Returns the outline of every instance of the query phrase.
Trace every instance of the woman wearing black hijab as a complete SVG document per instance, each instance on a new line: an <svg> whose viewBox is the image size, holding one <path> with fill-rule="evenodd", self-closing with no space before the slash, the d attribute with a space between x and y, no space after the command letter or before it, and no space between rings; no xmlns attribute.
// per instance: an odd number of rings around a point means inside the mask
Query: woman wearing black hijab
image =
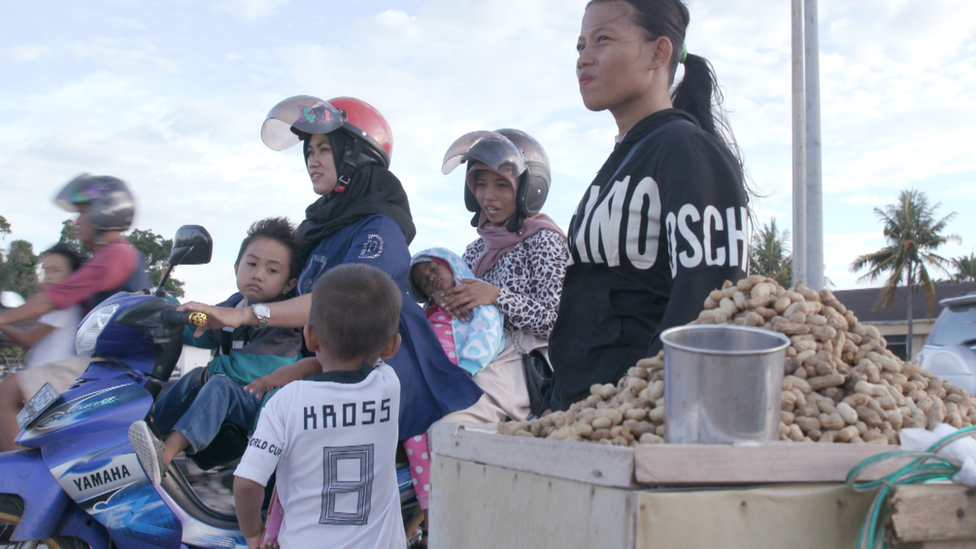
<svg viewBox="0 0 976 549"><path fill-rule="evenodd" d="M410 256L408 245L416 233L405 192L397 178L388 170L392 148L392 135L388 123L375 108L355 98L337 98L327 101L309 96L298 96L283 100L270 111L262 128L262 139L269 148L281 151L302 141L311 185L320 198L306 209L306 218L299 227L307 259L296 288L297 298L240 309L220 308L189 302L183 308L207 313L211 323L200 330L216 327L248 325L283 327L303 327L308 320L312 286L322 273L342 263L367 263L388 273L403 293L399 332L403 340L397 355L386 361L394 368L401 382L400 440L425 433L429 426L447 413L469 407L483 394L468 375L448 360L421 308L406 294ZM247 389L257 392L314 374L320 367L314 359L305 359L252 383Z"/></svg>

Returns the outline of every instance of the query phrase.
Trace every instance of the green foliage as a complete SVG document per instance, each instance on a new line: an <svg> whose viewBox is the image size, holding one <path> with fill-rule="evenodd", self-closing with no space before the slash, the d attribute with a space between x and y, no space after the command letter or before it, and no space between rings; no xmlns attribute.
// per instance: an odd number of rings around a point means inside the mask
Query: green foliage
<svg viewBox="0 0 976 549"><path fill-rule="evenodd" d="M62 222L62 227L60 235L59 242L66 244L77 253L85 260L90 259L92 254L77 236L77 231L74 221L70 220L66 220Z"/></svg>
<svg viewBox="0 0 976 549"><path fill-rule="evenodd" d="M157 286L166 268L166 264L172 249L172 239L166 239L150 230L135 229L126 238L138 249L145 259L147 268L147 274L154 287ZM164 288L175 297L182 297L186 294L183 289L183 282L170 276Z"/></svg>
<svg viewBox="0 0 976 549"><path fill-rule="evenodd" d="M930 206L924 192L909 189L900 194L898 203L886 207L884 211L875 207L874 211L884 225L883 232L888 245L875 252L863 255L855 259L851 266L853 273L868 267L868 273L858 279L874 281L884 273L891 273L877 301L880 306L886 308L892 301L896 287L903 281L912 289L916 281L920 283L926 295L930 300L934 299L934 287L927 268L931 266L948 274L947 267L951 262L933 252L948 242L961 240L957 235L942 235L948 223L956 214L952 213L940 219L935 219L935 211L941 204Z"/></svg>
<svg viewBox="0 0 976 549"><path fill-rule="evenodd" d="M7 347L0 347L0 376L6 372L8 368L10 368L21 365L26 361L28 350L17 346L11 346Z"/></svg>
<svg viewBox="0 0 976 549"><path fill-rule="evenodd" d="M9 251L0 266L0 290L8 290L17 292L25 297L29 297L37 292L38 287L37 267L39 263L39 257L34 253L32 244L23 240L15 240L11 242Z"/></svg>
<svg viewBox="0 0 976 549"><path fill-rule="evenodd" d="M26 298L37 292L38 286L37 267L39 259L33 250L31 243L23 240L13 240L6 255L0 250L0 290L16 291ZM8 235L12 233L11 227L4 217L0 215L0 235Z"/></svg>
<svg viewBox="0 0 976 549"><path fill-rule="evenodd" d="M5 256L0 252L0 289L16 291L27 297L37 292L38 284L36 271L39 260L30 243L22 240L16 240L11 243L10 250ZM172 248L172 240L166 239L150 230L135 229L126 237L142 254L146 262L147 274L153 285L157 285L166 267L166 263ZM78 238L75 223L71 220L63 221L59 241L66 244L81 255L86 260L91 258L92 254ZM184 297L183 282L170 276L165 287L174 297ZM0 235L11 233L9 223L0 215Z"/></svg>
<svg viewBox="0 0 976 549"><path fill-rule="evenodd" d="M952 276L952 280L958 282L976 282L976 253L972 253L968 256L964 256L952 258L951 261L956 271Z"/></svg>
<svg viewBox="0 0 976 549"><path fill-rule="evenodd" d="M907 295L914 293L916 282L921 285L928 304L928 312L930 317L934 307L935 288L927 267L932 267L948 275L947 267L951 261L936 254L936 250L950 241L957 242L961 240L956 234L944 235L948 222L955 216L954 212L940 219L935 218L935 211L941 204L929 205L925 193L915 190L901 191L897 203L885 207L883 211L875 207L874 211L883 224L883 233L888 245L875 252L858 256L850 266L853 273L865 268L870 270L858 280L874 281L884 273L890 274L880 293L877 305L886 309L894 297L896 288L904 281L908 290ZM907 300L908 318L908 357L912 356L911 342L913 317L911 298Z"/></svg>
<svg viewBox="0 0 976 549"><path fill-rule="evenodd" d="M750 250L750 274L756 274L775 279L782 287L787 288L792 287L792 257L790 247L790 232L786 230L780 232L776 224L776 219L773 217L769 225L763 224L762 228L752 235Z"/></svg>

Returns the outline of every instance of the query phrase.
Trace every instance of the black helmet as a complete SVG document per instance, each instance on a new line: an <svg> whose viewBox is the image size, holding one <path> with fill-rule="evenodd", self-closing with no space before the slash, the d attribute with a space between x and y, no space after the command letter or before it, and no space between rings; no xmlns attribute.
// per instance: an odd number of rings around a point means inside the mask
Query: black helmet
<svg viewBox="0 0 976 549"><path fill-rule="evenodd" d="M527 169L522 175L516 198L516 208L525 218L539 213L546 201L550 187L551 181L550 163L547 155L540 143L523 131L505 128L494 131L508 138L522 153Z"/></svg>
<svg viewBox="0 0 976 549"><path fill-rule="evenodd" d="M467 162L469 170L476 162L482 162L501 174L507 172L519 180L516 192L516 212L509 224L509 230L514 232L520 229L524 219L540 212L547 198L551 182L551 175L548 157L540 143L526 133L519 130L506 128L493 131L480 131L467 134L455 141L445 155L441 172L448 174L461 163ZM481 209L473 192L465 185L464 190L465 204L468 210L476 213L471 224L476 226Z"/></svg>
<svg viewBox="0 0 976 549"><path fill-rule="evenodd" d="M339 130L350 137L343 155L343 166L337 168L339 180L336 192L341 192L354 170L362 164L377 163L389 168L393 145L392 132L388 123L379 111L364 101L349 97L340 97L325 101L312 96L295 96L279 102L268 114L261 130L262 141L271 149L281 151L309 138L312 134L327 134Z"/></svg>
<svg viewBox="0 0 976 549"><path fill-rule="evenodd" d="M124 181L110 176L93 176L89 174L82 174L67 183L55 198L55 203L67 211L79 212L78 204L88 204L89 222L98 231L124 231L130 228L135 214L135 205L134 198Z"/></svg>

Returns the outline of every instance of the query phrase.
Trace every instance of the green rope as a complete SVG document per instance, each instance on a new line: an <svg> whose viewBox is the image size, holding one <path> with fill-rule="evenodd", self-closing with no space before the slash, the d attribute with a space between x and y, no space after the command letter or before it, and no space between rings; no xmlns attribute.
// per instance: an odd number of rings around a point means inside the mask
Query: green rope
<svg viewBox="0 0 976 549"><path fill-rule="evenodd" d="M891 514L887 500L893 488L900 485L950 480L958 472L962 465L956 459L938 454L939 450L958 439L973 435L976 430L975 426L961 429L937 442L924 452L895 451L882 453L864 460L853 468L848 474L845 482L853 491L860 492L878 490L857 539L856 549L877 549L890 547L883 538L884 526ZM857 481L856 479L869 469L883 463L895 460L903 460L909 458L914 458L907 464L882 478L872 481Z"/></svg>

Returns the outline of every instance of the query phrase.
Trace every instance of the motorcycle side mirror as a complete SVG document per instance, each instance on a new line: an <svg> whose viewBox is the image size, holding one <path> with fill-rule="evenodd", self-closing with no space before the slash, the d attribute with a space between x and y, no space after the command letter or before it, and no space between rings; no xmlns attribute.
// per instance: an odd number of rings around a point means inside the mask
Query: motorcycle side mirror
<svg viewBox="0 0 976 549"><path fill-rule="evenodd" d="M25 300L19 293L12 291L0 291L0 305L6 308L15 308L25 305Z"/></svg>
<svg viewBox="0 0 976 549"><path fill-rule="evenodd" d="M197 225L186 225L179 228L175 236L169 261L170 265L196 265L209 263L212 257L213 241L212 237L204 227Z"/></svg>
<svg viewBox="0 0 976 549"><path fill-rule="evenodd" d="M204 227L197 225L185 225L179 228L174 238L172 250L168 261L166 270L160 280L159 285L153 294L162 298L165 294L164 286L174 267L178 265L193 265L209 263L212 257L213 243L212 237Z"/></svg>

